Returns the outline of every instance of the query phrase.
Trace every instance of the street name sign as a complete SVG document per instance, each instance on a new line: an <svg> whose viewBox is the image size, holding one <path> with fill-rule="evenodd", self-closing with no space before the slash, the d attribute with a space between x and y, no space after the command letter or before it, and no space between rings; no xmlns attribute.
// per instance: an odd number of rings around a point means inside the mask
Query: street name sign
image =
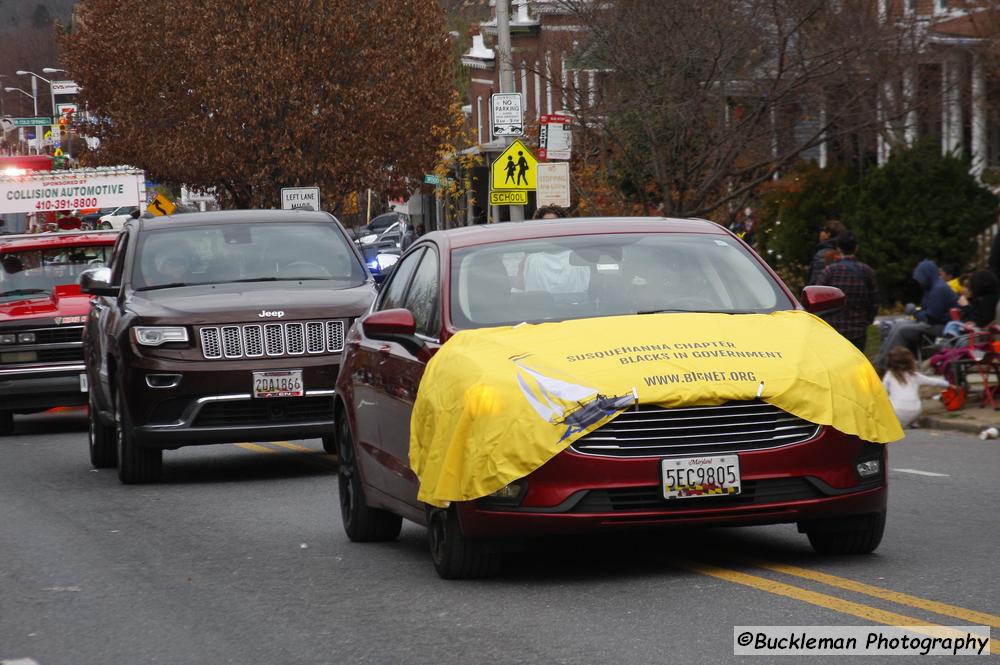
<svg viewBox="0 0 1000 665"><path fill-rule="evenodd" d="M507 205L528 205L528 192L523 190L518 191L490 191L490 205L500 206Z"/></svg>
<svg viewBox="0 0 1000 665"><path fill-rule="evenodd" d="M48 117L24 117L22 118L13 118L11 119L15 127L28 127L46 125L52 125L52 118Z"/></svg>
<svg viewBox="0 0 1000 665"><path fill-rule="evenodd" d="M538 162L522 141L514 140L491 164L491 190L495 191L506 190L516 190L527 191L536 189L536 173Z"/></svg>
<svg viewBox="0 0 1000 665"><path fill-rule="evenodd" d="M524 134L523 119L522 97L520 93L494 93L491 97L491 113L493 132L494 137L515 136L520 136Z"/></svg>
<svg viewBox="0 0 1000 665"><path fill-rule="evenodd" d="M80 89L76 81L69 80L65 80L61 81L51 81L52 90L52 94L57 95L62 95L77 94Z"/></svg>
<svg viewBox="0 0 1000 665"><path fill-rule="evenodd" d="M552 163L540 163L537 167L536 205L539 207L553 205L567 208L571 206L570 175L569 164L565 162L554 162Z"/></svg>
<svg viewBox="0 0 1000 665"><path fill-rule="evenodd" d="M567 116L549 114L540 116L539 145L539 158L553 160L567 160L571 159L572 141L572 134L570 130L571 117Z"/></svg>
<svg viewBox="0 0 1000 665"><path fill-rule="evenodd" d="M320 189L317 187L287 187L281 189L281 209L285 210L298 209L303 209L316 211L320 210Z"/></svg>

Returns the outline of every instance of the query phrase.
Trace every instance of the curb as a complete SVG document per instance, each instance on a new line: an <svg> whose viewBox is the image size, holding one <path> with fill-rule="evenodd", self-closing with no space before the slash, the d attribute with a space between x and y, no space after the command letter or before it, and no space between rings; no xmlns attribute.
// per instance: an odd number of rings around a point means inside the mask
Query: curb
<svg viewBox="0 0 1000 665"><path fill-rule="evenodd" d="M922 416L919 420L921 428L955 431L965 433L978 434L989 425L972 422L959 420L953 420L928 416Z"/></svg>

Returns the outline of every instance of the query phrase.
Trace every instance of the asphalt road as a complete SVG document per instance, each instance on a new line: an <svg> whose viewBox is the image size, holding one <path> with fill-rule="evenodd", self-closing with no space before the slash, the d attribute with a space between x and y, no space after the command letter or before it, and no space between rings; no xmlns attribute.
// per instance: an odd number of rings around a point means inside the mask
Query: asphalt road
<svg viewBox="0 0 1000 665"><path fill-rule="evenodd" d="M916 431L890 449L891 500L887 534L876 555L843 559L816 556L794 526L675 532L646 538L587 539L550 543L514 558L501 578L479 582L444 582L437 577L428 557L423 529L407 524L398 542L372 545L351 544L343 534L337 505L335 470L318 441L192 448L166 454L164 483L151 486L121 487L113 471L94 471L87 462L85 416L72 412L19 418L17 434L0 440L0 662L28 659L39 665L181 664L460 663L711 663L732 660L734 625L867 625L905 622L950 625L992 624L994 653L1000 652L1000 565L1000 483L1000 441L981 441L969 435ZM857 662L910 662L908 658L868 657ZM839 658L812 657L807 662L844 662Z"/></svg>

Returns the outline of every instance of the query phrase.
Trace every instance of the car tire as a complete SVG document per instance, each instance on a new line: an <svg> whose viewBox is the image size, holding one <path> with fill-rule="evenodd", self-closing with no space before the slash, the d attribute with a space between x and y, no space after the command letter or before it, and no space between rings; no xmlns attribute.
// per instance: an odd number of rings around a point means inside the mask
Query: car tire
<svg viewBox="0 0 1000 665"><path fill-rule="evenodd" d="M502 567L502 553L491 548L488 544L466 539L462 533L455 507L446 509L428 508L428 541L432 558L436 571L441 578L450 580L486 578L497 575Z"/></svg>
<svg viewBox="0 0 1000 665"><path fill-rule="evenodd" d="M322 443L324 451L329 454L335 455L339 454L337 438L336 434L330 434L322 436Z"/></svg>
<svg viewBox="0 0 1000 665"><path fill-rule="evenodd" d="M113 227L111 223L107 222L101 222L99 227L103 230L109 230L113 229Z"/></svg>
<svg viewBox="0 0 1000 665"><path fill-rule="evenodd" d="M829 555L851 555L868 554L874 551L879 545L883 537L886 520L886 513L884 512L851 519L850 528L840 529L828 523L824 524L824 528L815 530L806 530L807 536L812 547L817 553Z"/></svg>
<svg viewBox="0 0 1000 665"><path fill-rule="evenodd" d="M353 439L346 416L342 416L337 420L339 451L339 467L338 484L341 512L344 529L349 539L354 542L369 542L388 541L396 539L401 531L402 519L399 515L383 510L368 507L364 492L363 483L359 474Z"/></svg>
<svg viewBox="0 0 1000 665"><path fill-rule="evenodd" d="M157 482L160 478L162 473L162 450L155 448L148 448L140 446L135 442L132 424L127 411L123 390L119 387L118 396L115 406L117 457L118 457L118 474L120 481L124 484L136 484Z"/></svg>
<svg viewBox="0 0 1000 665"><path fill-rule="evenodd" d="M114 468L117 464L118 459L117 446L117 437L115 428L101 421L99 411L95 403L94 395L91 391L88 398L89 416L89 446L90 460L93 467L98 468Z"/></svg>
<svg viewBox="0 0 1000 665"><path fill-rule="evenodd" d="M13 413L10 411L0 411L0 436L7 436L13 433Z"/></svg>

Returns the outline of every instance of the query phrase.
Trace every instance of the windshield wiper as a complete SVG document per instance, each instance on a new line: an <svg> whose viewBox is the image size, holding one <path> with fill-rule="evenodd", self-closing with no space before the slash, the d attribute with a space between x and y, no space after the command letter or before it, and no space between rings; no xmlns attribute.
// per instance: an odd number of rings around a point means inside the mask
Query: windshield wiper
<svg viewBox="0 0 1000 665"><path fill-rule="evenodd" d="M646 310L635 312L639 315L663 313L713 313L736 314L745 314L754 313L753 311L747 310L737 310L701 309L697 310L665 308L665 309Z"/></svg>
<svg viewBox="0 0 1000 665"><path fill-rule="evenodd" d="M283 281L294 281L317 280L327 280L333 278L317 277L277 277L269 276L267 277L244 278L242 279L232 280L227 283L235 283Z"/></svg>
<svg viewBox="0 0 1000 665"><path fill-rule="evenodd" d="M194 283L174 282L172 283L162 284L140 287L135 289L136 292L180 287L201 285L206 283Z"/></svg>
<svg viewBox="0 0 1000 665"><path fill-rule="evenodd" d="M33 289L18 289L2 292L0 292L0 297L13 296L25 295L29 295L49 292L43 289L31 288Z"/></svg>

